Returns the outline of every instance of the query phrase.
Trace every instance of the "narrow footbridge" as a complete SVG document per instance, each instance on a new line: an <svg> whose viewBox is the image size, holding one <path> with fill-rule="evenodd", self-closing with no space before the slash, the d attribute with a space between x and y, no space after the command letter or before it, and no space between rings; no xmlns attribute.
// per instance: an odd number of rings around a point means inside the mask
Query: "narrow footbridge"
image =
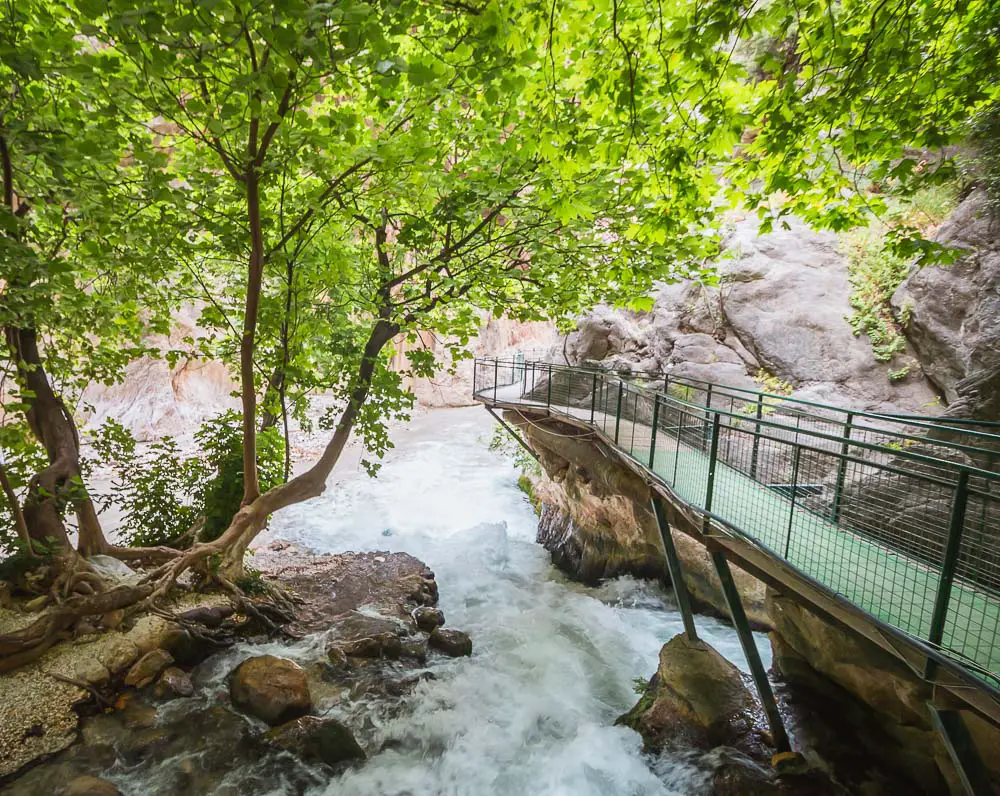
<svg viewBox="0 0 1000 796"><path fill-rule="evenodd" d="M1000 727L1000 439L999 428L952 419L869 413L664 374L623 375L602 370L515 359L477 359L473 394L491 410L510 410L529 420L549 415L597 439L649 485L672 575L677 575L670 527L699 539L712 553L725 590L730 560L814 611L879 645L926 684L931 719L943 732L957 763L970 751L959 711L972 710ZM736 621L743 608L728 601ZM971 772L970 792L978 792Z"/></svg>

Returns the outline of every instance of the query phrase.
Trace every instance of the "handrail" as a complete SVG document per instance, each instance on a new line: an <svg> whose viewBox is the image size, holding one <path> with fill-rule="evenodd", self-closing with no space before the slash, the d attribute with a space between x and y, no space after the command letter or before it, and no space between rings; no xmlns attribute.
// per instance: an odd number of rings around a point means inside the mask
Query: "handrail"
<svg viewBox="0 0 1000 796"><path fill-rule="evenodd" d="M651 378L644 373L633 374L629 377L613 371L583 366L579 367L526 361L519 364L528 369L540 366L547 368L558 369L562 372L580 372L595 373L621 381L641 389L651 389L636 383L635 379L654 381L661 379L687 386L685 382L691 381L705 385L714 398L727 397L745 400L731 393L738 392L753 396L753 401L747 401L748 406L763 399L763 406L773 412L780 412L843 428L849 424L857 431L867 431L894 437L902 443L910 442L926 444L959 451L1000 463L1000 435L950 427L933 422L902 421L890 415L847 409L761 391L757 392L701 380L667 375ZM918 434L886 427L885 422L933 430L944 429L969 437L991 443L997 447L985 447L944 439L933 438ZM844 413L846 421L806 412L799 413L784 406L796 403ZM875 426L856 423L859 416L881 421L883 425ZM703 408L702 405L671 395L672 399ZM513 360L491 359L501 365L514 364ZM667 391L653 390L665 395Z"/></svg>
<svg viewBox="0 0 1000 796"><path fill-rule="evenodd" d="M793 396L759 391L733 385L727 385L694 377L674 375L666 371L636 371L625 374L600 368L592 365L583 366L564 366L599 370L622 377L640 378L652 380L663 379L701 385L754 395L761 395L785 403L797 404L863 416L896 422L914 423L937 427L947 427L951 423L1000 428L1000 421L990 421L951 417L940 415L917 415L876 412L864 410L850 410L836 405L813 401ZM1000 430L996 433L954 428L953 430L973 435L991 437L1000 443Z"/></svg>
<svg viewBox="0 0 1000 796"><path fill-rule="evenodd" d="M1000 505L999 472L981 466L979 459L954 461L955 452L985 454L991 468L998 452L854 422L855 413L842 408L846 422L798 411L762 413L764 393L754 393L753 415L715 404L732 396L728 388L705 381L706 403L701 405L604 370L518 360L475 360L474 397L495 405L547 410L583 422L703 516L717 521L870 616L871 620L907 637L922 649L933 649L970 677L1000 679ZM921 443L919 453L899 442ZM828 433L831 425L844 433Z"/></svg>

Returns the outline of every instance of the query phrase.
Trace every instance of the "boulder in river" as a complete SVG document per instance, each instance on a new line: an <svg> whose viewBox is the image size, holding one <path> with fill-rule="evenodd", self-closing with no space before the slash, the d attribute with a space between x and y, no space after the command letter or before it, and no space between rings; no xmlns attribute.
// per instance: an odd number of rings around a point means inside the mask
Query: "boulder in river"
<svg viewBox="0 0 1000 796"><path fill-rule="evenodd" d="M420 606L413 611L413 618L418 628L427 632L431 632L445 624L445 618L443 612L439 609L428 606Z"/></svg>
<svg viewBox="0 0 1000 796"><path fill-rule="evenodd" d="M230 693L234 706L274 726L279 725L304 715L310 711L312 704L306 671L290 660L270 655L249 658L235 669L230 678Z"/></svg>
<svg viewBox="0 0 1000 796"><path fill-rule="evenodd" d="M389 658L394 659L400 656L402 643L399 637L393 633L389 632L342 642L338 645L347 657L364 658Z"/></svg>
<svg viewBox="0 0 1000 796"><path fill-rule="evenodd" d="M188 697L194 694L194 686L189 674L176 667L168 667L161 675L155 687L156 695L161 698L182 697Z"/></svg>
<svg viewBox="0 0 1000 796"><path fill-rule="evenodd" d="M430 634L429 643L431 647L452 657L470 656L472 652L472 642L468 634L458 630L437 628Z"/></svg>
<svg viewBox="0 0 1000 796"><path fill-rule="evenodd" d="M356 760L365 760L366 754L348 727L336 719L311 716L303 716L272 729L265 733L262 740L268 745L293 753L308 762L320 762L333 766Z"/></svg>
<svg viewBox="0 0 1000 796"><path fill-rule="evenodd" d="M658 670L650 682L648 689L631 711L620 718L617 722L631 727L641 734L648 748L658 750L668 743L682 743L706 749L721 745L744 746L755 719L756 701L748 690L738 669L712 647L701 640L693 641L680 633L663 646L660 653Z"/></svg>

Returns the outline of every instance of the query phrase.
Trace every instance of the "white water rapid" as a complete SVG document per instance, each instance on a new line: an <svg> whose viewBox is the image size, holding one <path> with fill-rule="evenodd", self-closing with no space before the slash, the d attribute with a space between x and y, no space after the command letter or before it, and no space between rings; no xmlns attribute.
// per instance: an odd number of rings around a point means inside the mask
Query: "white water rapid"
<svg viewBox="0 0 1000 796"><path fill-rule="evenodd" d="M327 634L319 633L296 642L241 643L209 658L193 670L196 695L86 719L80 743L63 760L36 768L10 788L12 796L61 793L62 783L81 773L101 775L129 796L601 796L658 796L705 793L708 775L695 756L672 753L654 759L642 753L639 735L613 722L636 702L635 680L646 681L655 670L660 646L683 629L669 594L654 585L623 577L594 590L569 581L552 566L547 552L535 542L537 517L516 484L518 472L502 454L488 450L494 422L482 408L433 410L394 434L396 444L375 480L357 468L357 456L346 458L324 496L276 515L269 534L319 552L390 550L411 553L435 571L447 626L469 632L475 645L471 658L431 657L419 685L401 697L354 699L339 685L313 697L320 709L346 722L366 747L368 760L335 775L330 768L307 765L289 753L267 750L255 739L268 728L262 722L231 710L226 676L245 658L265 653L291 658L314 670L326 660ZM733 629L711 618L697 617L700 635L742 668L745 664ZM766 636L758 637L758 647L769 662Z"/></svg>
<svg viewBox="0 0 1000 796"><path fill-rule="evenodd" d="M385 738L405 738L406 744L374 755L365 765L309 792L382 796L529 794L560 796L697 793L702 777L695 767L677 759L646 760L641 753L639 735L612 723L634 703L633 681L653 674L661 645L683 628L669 595L654 586L624 577L593 590L569 582L553 568L545 550L535 543L536 516L516 485L517 473L504 457L487 449L493 421L483 409L433 411L401 435L376 480L361 472L342 474L323 497L284 512L274 519L274 534L320 551L387 549L412 553L436 572L448 625L471 633L474 655L435 666L436 679L423 684L408 698L408 707L377 730ZM733 629L710 618L698 617L701 636L741 667L746 666ZM758 645L767 662L770 651L762 635Z"/></svg>

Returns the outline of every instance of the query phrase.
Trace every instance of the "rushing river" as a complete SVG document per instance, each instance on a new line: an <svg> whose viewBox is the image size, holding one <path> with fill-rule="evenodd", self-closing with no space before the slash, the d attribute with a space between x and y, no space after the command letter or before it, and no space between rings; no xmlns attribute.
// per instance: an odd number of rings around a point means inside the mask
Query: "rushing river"
<svg viewBox="0 0 1000 796"><path fill-rule="evenodd" d="M406 751L383 751L364 765L317 790L329 794L563 794L584 795L689 793L698 790L699 772L680 760L649 761L640 754L640 738L629 729L613 727L614 719L635 703L634 680L652 675L661 645L683 628L667 594L653 585L623 578L592 590L570 582L554 569L545 550L535 543L537 517L516 485L517 472L503 456L487 448L494 421L480 408L432 411L401 436L376 480L361 472L342 474L323 497L281 513L274 521L274 533L320 551L387 549L412 553L436 572L448 625L470 632L475 644L474 656L440 665L437 679L416 690L406 711L380 730L388 736L406 736ZM699 617L702 637L743 668L745 664L734 632L722 623Z"/></svg>
<svg viewBox="0 0 1000 796"><path fill-rule="evenodd" d="M669 594L650 584L623 577L594 590L570 582L551 566L547 552L534 542L537 518L516 483L518 473L503 455L488 449L494 421L480 408L428 412L395 435L397 447L387 456L377 479L370 478L347 456L324 496L276 515L269 533L319 552L391 550L414 554L435 571L448 626L469 632L475 645L472 658L433 658L428 665L433 675L405 696L385 702L333 698L331 712L356 730L370 752L366 763L334 776L282 752L267 752L241 739L266 727L228 708L226 676L244 657L267 653L293 658L308 666L326 658L323 633L294 643L242 644L209 658L193 672L198 695L161 704L151 723L116 714L88 719L77 757L30 773L10 791L16 795L46 793L79 772L102 775L131 795L307 796L627 796L702 793L706 774L689 756L675 755L652 759L642 753L639 735L613 722L636 702L634 683L654 673L660 646L683 629ZM721 622L699 616L699 634L742 668L745 664L734 632ZM767 662L770 653L763 635L757 642Z"/></svg>

